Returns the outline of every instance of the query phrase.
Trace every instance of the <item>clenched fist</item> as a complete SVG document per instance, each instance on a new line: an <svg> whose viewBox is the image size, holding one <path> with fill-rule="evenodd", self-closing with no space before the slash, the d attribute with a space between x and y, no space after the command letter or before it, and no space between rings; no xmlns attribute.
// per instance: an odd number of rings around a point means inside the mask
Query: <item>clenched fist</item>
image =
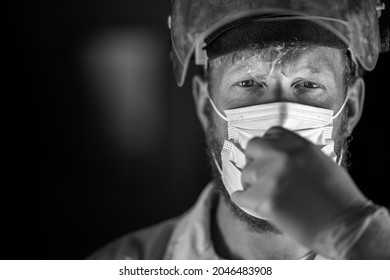
<svg viewBox="0 0 390 280"><path fill-rule="evenodd" d="M367 206L368 201L356 186L349 175L322 152L319 147L290 131L280 127L272 127L262 138L255 138L250 141L245 152L247 164L242 171L242 182L244 190L232 194L232 200L242 206L264 214L276 225L299 242L311 249L316 246L315 241L318 237L331 223L344 216L348 219Z"/></svg>

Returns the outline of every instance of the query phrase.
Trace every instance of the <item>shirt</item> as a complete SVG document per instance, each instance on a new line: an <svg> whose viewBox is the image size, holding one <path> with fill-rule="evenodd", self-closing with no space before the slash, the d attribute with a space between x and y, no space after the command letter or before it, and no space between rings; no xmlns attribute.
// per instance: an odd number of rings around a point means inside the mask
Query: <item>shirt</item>
<svg viewBox="0 0 390 280"><path fill-rule="evenodd" d="M215 251L211 238L210 222L211 220L211 213L215 196L212 182L205 187L194 206L190 210L178 217L171 219L150 227L128 234L109 244L102 249L91 255L89 259L155 259L176 260L174 259L187 260L215 260L222 259ZM312 253L303 257L302 259L324 259Z"/></svg>

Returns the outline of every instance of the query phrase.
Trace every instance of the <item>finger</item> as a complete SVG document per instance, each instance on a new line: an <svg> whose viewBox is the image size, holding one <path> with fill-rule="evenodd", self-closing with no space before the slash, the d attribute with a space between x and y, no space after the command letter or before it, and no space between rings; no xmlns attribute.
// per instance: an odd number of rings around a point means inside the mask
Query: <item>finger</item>
<svg viewBox="0 0 390 280"><path fill-rule="evenodd" d="M231 196L231 200L238 205L245 208L253 210L255 212L259 213L263 216L270 216L271 211L271 207L269 201L264 193L263 195L263 190L258 188L252 188L247 190L234 192Z"/></svg>
<svg viewBox="0 0 390 280"><path fill-rule="evenodd" d="M247 163L248 163L258 158L262 158L266 156L266 155L270 150L271 149L270 145L269 140L259 137L255 137L249 141L247 147L245 151L245 155L247 159Z"/></svg>
<svg viewBox="0 0 390 280"><path fill-rule="evenodd" d="M243 191L236 192L232 194L232 201L239 205L256 211L264 215L269 216L272 209L272 204L273 198L275 191L275 181L272 176L266 176L266 171L264 173L260 170L267 170L267 168L261 168L260 163L251 164L248 169L245 167L245 173L242 177L244 189Z"/></svg>
<svg viewBox="0 0 390 280"><path fill-rule="evenodd" d="M255 186L255 187L268 188L272 188L276 189L277 185L279 181L281 170L283 171L285 167L285 158L278 159L280 158L276 156L271 154L269 156L257 159L246 165L241 174L241 183L245 190L246 189Z"/></svg>
<svg viewBox="0 0 390 280"><path fill-rule="evenodd" d="M248 143L246 151L246 155L248 158L248 163L255 158L264 156L265 152L272 150L273 146L277 145L277 140L281 140L288 136L292 132L282 127L275 126L267 130L265 134L261 137L255 137Z"/></svg>
<svg viewBox="0 0 390 280"><path fill-rule="evenodd" d="M282 150L286 150L290 144L292 140L288 139L285 135L279 134L279 132L272 132L265 137L258 137L254 138L249 142L245 151L245 155L247 159L247 163L257 159L266 157L273 156L277 153ZM285 132L280 132L283 133Z"/></svg>
<svg viewBox="0 0 390 280"><path fill-rule="evenodd" d="M295 144L304 143L312 143L295 132L284 128L283 127L275 126L276 127L272 127L268 130L267 130L263 136L264 139L284 139L288 142L297 143Z"/></svg>
<svg viewBox="0 0 390 280"><path fill-rule="evenodd" d="M262 157L262 158L254 160L247 164L243 170L240 172L242 172L241 177L241 182L245 190L246 189L257 184L261 181L261 178L264 172L268 169L266 166L269 162L266 157Z"/></svg>
<svg viewBox="0 0 390 280"><path fill-rule="evenodd" d="M263 138L271 139L276 138L280 138L286 136L287 136L293 132L282 127L278 126L274 126L267 130L263 136Z"/></svg>
<svg viewBox="0 0 390 280"><path fill-rule="evenodd" d="M284 128L283 127L275 126L276 127L272 127L268 130L266 132L263 137L263 139L272 140L278 140L282 141L283 138L284 140L283 144L284 143L297 143L308 142L307 140L295 132Z"/></svg>

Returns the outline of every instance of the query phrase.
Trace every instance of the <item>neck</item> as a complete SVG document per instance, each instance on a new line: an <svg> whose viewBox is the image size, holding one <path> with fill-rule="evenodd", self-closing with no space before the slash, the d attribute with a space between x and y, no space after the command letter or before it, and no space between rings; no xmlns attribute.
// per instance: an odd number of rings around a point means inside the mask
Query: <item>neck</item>
<svg viewBox="0 0 390 280"><path fill-rule="evenodd" d="M231 210L223 200L219 199L217 207L213 216L212 229L213 242L216 251L222 258L229 259L261 259L265 260L270 259L299 259L310 251L297 243L284 234L278 234L266 232L256 232L249 230L248 226L234 215Z"/></svg>

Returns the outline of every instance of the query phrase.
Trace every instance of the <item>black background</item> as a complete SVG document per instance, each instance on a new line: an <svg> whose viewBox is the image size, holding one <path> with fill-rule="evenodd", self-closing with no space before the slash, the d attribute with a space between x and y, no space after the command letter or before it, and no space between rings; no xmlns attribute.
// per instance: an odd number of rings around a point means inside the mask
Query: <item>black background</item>
<svg viewBox="0 0 390 280"><path fill-rule="evenodd" d="M201 129L196 117L189 82L182 88L178 88L175 83L168 55L169 43L169 31L166 27L167 16L170 12L170 0L149 1L102 0L74 1L24 1L15 1L3 10L4 18L5 42L4 60L11 60L10 66L4 66L4 86L2 92L3 97L15 97L16 101L9 103L3 99L4 120L11 128L11 132L3 132L3 139L10 140L11 144L3 146L4 151L11 154L10 159L4 159L2 195L3 206L1 231L4 235L1 259L83 259L106 243L128 232L180 214L193 204L201 190L209 180L208 165L204 151L205 146ZM146 25L157 31L166 49L164 86L161 90L166 110L167 125L160 143L160 152L150 157L142 157L113 155L104 150L105 143L98 126L89 125L99 116L85 95L83 85L75 61L75 55L79 42L89 34L106 26L131 26ZM356 128L351 146L352 162L351 174L358 185L367 196L379 204L390 206L388 175L389 147L389 73L390 53L381 54L376 70L366 74L366 100L362 119ZM98 157L93 153L97 148L102 151ZM387 10L381 21L390 18Z"/></svg>

